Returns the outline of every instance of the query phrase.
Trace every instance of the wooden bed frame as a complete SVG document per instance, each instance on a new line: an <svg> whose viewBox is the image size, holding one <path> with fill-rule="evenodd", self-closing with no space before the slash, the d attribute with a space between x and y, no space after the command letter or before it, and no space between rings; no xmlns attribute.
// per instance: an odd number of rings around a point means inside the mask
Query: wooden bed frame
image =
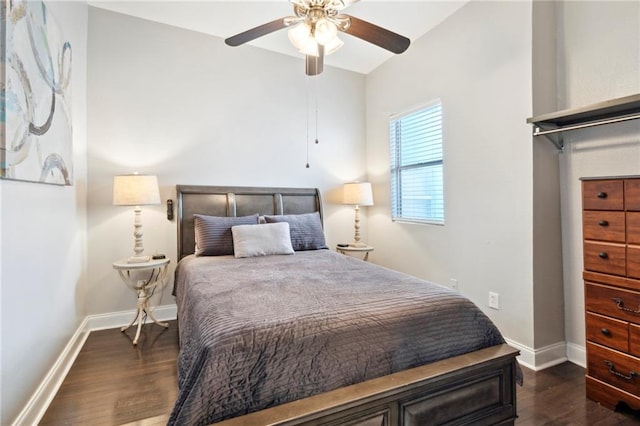
<svg viewBox="0 0 640 426"><path fill-rule="evenodd" d="M448 424L499 425L513 425L516 417L516 383L518 350L502 344L345 387L217 423L225 426L306 425L411 426ZM180 259L194 252L193 213L217 216L240 216L258 213L262 215L281 214L297 214L319 211L322 218L322 205L319 191L314 188L274 188L177 185L178 253Z"/></svg>

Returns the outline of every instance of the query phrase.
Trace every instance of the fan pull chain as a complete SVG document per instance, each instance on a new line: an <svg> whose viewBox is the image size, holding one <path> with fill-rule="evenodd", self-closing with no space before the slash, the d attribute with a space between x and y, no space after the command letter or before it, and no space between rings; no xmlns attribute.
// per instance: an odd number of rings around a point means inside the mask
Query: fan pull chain
<svg viewBox="0 0 640 426"><path fill-rule="evenodd" d="M316 75L315 77L314 75L315 85L315 144L319 143L318 135L319 121L318 116L319 118L318 110L319 112L318 93L318 75Z"/></svg>
<svg viewBox="0 0 640 426"><path fill-rule="evenodd" d="M318 132L319 126L319 113L318 90L318 77L316 74L315 76L309 77L306 82L306 94L307 92L306 101L306 158L307 160L305 168L310 168L309 160L310 126L310 108L309 104L311 99L311 95L310 93L311 89L310 85L309 78L314 78L314 85L313 89L315 90L314 99L314 109L315 131L315 136L314 143L319 144Z"/></svg>
<svg viewBox="0 0 640 426"><path fill-rule="evenodd" d="M305 141L306 145L306 169L310 168L309 159L309 89L309 81L310 80L306 79L306 132L306 137Z"/></svg>

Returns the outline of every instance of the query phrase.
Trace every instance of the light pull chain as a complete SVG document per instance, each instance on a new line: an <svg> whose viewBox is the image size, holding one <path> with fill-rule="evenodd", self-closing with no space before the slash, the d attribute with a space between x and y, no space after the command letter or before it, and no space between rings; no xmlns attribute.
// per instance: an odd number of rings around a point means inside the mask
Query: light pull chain
<svg viewBox="0 0 640 426"><path fill-rule="evenodd" d="M314 99L315 140L314 139L315 144L319 144L319 139L318 135L319 127L319 113L318 90L318 75L307 78L306 87L307 96L306 103L306 158L307 162L305 167L310 168L309 158L310 152L309 146L310 140L310 109L309 105L311 98L310 92L311 88L310 85L309 78L314 78L314 85L313 89L315 90Z"/></svg>
<svg viewBox="0 0 640 426"><path fill-rule="evenodd" d="M310 168L309 159L309 96L309 80L307 77L306 82L306 137L305 141L306 145L306 169Z"/></svg>
<svg viewBox="0 0 640 426"><path fill-rule="evenodd" d="M315 144L319 143L318 135L319 121L319 113L318 92L318 75L314 76L315 88L315 126Z"/></svg>

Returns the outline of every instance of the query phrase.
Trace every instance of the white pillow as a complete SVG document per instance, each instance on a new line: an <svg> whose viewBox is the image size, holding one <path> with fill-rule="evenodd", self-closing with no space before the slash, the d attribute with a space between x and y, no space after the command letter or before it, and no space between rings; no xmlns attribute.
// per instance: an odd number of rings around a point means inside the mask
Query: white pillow
<svg viewBox="0 0 640 426"><path fill-rule="evenodd" d="M236 225L231 228L233 237L234 253L234 257L239 258L284 254L294 254L289 231L289 224L284 221L279 223L253 225Z"/></svg>

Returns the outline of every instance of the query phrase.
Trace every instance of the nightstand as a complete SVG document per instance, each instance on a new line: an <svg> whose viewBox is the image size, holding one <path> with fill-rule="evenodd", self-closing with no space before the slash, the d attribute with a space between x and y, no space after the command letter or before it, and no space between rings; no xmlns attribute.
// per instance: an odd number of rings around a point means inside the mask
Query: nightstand
<svg viewBox="0 0 640 426"><path fill-rule="evenodd" d="M137 309L136 315L129 325L121 328L122 333L137 322L137 331L132 344L136 345L138 341L142 325L147 316L152 319L155 323L163 327L168 328L168 323L160 322L154 317L149 304L149 299L154 292L148 293L156 287L164 285L168 270L170 259L165 258L163 259L153 259L147 262L133 263L128 263L126 259L119 260L113 263L113 268L117 270L122 280L128 287L137 292L138 296Z"/></svg>
<svg viewBox="0 0 640 426"><path fill-rule="evenodd" d="M360 254L364 253L363 261L367 261L368 259L369 253L374 250L374 247L369 246L359 247L353 247L349 246L345 247L336 246L336 249L339 253L347 255L356 254Z"/></svg>

